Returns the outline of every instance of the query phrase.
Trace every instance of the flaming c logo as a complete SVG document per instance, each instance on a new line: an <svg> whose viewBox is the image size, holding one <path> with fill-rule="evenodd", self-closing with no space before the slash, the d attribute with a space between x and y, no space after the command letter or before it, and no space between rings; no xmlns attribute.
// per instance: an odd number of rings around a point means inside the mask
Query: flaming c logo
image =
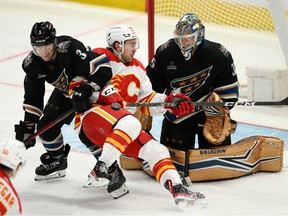
<svg viewBox="0 0 288 216"><path fill-rule="evenodd" d="M140 82L138 78L133 74L128 74L126 75L116 75L112 78L111 83L112 84L115 86L122 97L124 101L129 102L133 102L137 101L140 89Z"/></svg>

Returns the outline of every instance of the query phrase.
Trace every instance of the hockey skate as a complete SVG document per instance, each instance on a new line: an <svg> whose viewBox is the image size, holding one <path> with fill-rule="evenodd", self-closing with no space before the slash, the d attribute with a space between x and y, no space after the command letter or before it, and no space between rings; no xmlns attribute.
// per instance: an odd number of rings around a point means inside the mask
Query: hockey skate
<svg viewBox="0 0 288 216"><path fill-rule="evenodd" d="M104 187L108 185L109 181L107 178L102 178L98 177L95 169L93 169L88 175L88 179L86 183L82 186L85 188L91 188Z"/></svg>
<svg viewBox="0 0 288 216"><path fill-rule="evenodd" d="M129 193L129 191L125 184L126 180L125 176L124 176L122 171L118 165L116 160L108 169L105 163L101 161L98 161L95 167L96 172L98 177L101 178L105 178L109 180L109 182L107 188L108 193L110 193L114 199L117 199Z"/></svg>
<svg viewBox="0 0 288 216"><path fill-rule="evenodd" d="M202 200L206 199L205 198L205 196L199 192L194 192L190 191L183 186L182 184L178 184L173 186L171 180L167 180L164 185L165 187L173 196L176 204L180 209L193 206L198 205L198 203L202 206L206 205ZM199 202L200 200L202 201L200 202Z"/></svg>
<svg viewBox="0 0 288 216"><path fill-rule="evenodd" d="M108 193L112 193L111 194L114 199L117 199L129 193L129 191L125 184L126 180L125 176L124 176L122 171L118 165L116 160L109 168L108 173L110 180L110 181L107 188Z"/></svg>
<svg viewBox="0 0 288 216"><path fill-rule="evenodd" d="M54 158L50 157L48 153L45 153L41 155L40 159L42 163L41 165L37 167L35 171L36 175L34 179L36 181L41 181L62 178L66 176L66 172L65 170L68 166L67 159L70 149L70 145L66 143L65 148L63 155L59 158Z"/></svg>

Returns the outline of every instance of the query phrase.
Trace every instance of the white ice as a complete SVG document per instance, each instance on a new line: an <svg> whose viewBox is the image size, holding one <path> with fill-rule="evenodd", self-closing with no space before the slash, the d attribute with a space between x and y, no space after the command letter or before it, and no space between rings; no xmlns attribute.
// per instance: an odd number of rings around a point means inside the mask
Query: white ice
<svg viewBox="0 0 288 216"><path fill-rule="evenodd" d="M157 182L139 171L123 171L127 178L127 185L130 190L130 194L114 201L104 188L94 189L84 189L82 186L86 179L89 172L94 166L95 162L92 156L82 149L81 145L70 126L65 129L66 137L73 145L68 159L69 165L66 178L54 181L40 182L34 182L34 170L40 164L39 157L45 151L38 139L35 148L27 149L27 162L13 182L21 197L25 215L194 215L288 215L288 180L287 157L288 125L287 121L288 107L235 107L232 112L232 117L241 123L236 133L233 137L234 141L252 135L260 135L277 136L285 140L284 166L281 172L275 173L258 173L241 178L224 181L201 183L194 183L193 190L202 192L206 195L209 205L205 208L193 208L181 211L177 208L171 195ZM0 0L0 27L1 31L0 74L1 125L0 129L1 139L14 139L14 124L23 118L22 102L23 98L23 83L24 73L21 68L21 63L26 54L30 51L29 36L32 25L36 22L50 20L57 29L57 35L67 34L75 37L91 47L106 47L105 34L108 27L116 24L125 23L135 27L141 41L141 46L136 56L146 65L147 61L147 18L145 13L113 9L73 3L38 0ZM156 117L152 133L159 139L161 117ZM53 88L47 85L46 100Z"/></svg>

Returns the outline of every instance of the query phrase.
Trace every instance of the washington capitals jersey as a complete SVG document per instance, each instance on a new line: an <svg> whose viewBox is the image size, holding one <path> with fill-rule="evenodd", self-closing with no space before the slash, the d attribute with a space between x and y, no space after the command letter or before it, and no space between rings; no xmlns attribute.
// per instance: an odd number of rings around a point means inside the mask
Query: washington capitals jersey
<svg viewBox="0 0 288 216"><path fill-rule="evenodd" d="M24 87L25 91L23 107L25 111L25 120L28 121L37 122L42 113L44 104L43 103L43 99L45 92L45 82L49 83L61 91L64 95L68 97L69 82L76 77L84 77L90 81L95 83L102 88L110 79L112 76L111 67L105 54L100 55L86 50L86 47L79 41L69 36L60 36L56 38L56 59L50 62L46 62L36 55L31 51L23 61L22 66L23 69L26 74L24 82Z"/></svg>
<svg viewBox="0 0 288 216"><path fill-rule="evenodd" d="M219 43L216 43L206 40L201 44L189 60L185 60L178 46L173 39L171 39L158 48L154 57L146 69L154 90L157 92L169 94L171 92L182 93L190 97L192 101L205 101L209 96L213 92L217 93L223 101L238 101L239 92L239 85L233 59L229 51ZM200 109L195 112L184 116L180 118L177 118L171 114L167 113L166 117L176 123L184 120L202 111L202 109Z"/></svg>

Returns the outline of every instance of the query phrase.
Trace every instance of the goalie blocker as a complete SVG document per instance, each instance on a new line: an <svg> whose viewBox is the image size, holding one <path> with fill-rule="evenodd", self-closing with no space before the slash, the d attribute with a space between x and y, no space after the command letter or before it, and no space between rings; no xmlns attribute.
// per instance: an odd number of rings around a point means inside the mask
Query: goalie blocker
<svg viewBox="0 0 288 216"><path fill-rule="evenodd" d="M186 172L185 167L187 167L190 179L194 182L201 181L222 180L227 179L231 179L247 175L258 172L277 172L282 170L283 162L284 140L275 137L263 136L251 136L238 141L232 145L210 148L212 149L199 149L189 150L187 153L189 157L189 165L185 166L185 152L175 149L169 148L172 160L180 174L183 176ZM124 155L120 156L120 164L123 169L142 169L153 178L153 174L147 164L135 160Z"/></svg>

